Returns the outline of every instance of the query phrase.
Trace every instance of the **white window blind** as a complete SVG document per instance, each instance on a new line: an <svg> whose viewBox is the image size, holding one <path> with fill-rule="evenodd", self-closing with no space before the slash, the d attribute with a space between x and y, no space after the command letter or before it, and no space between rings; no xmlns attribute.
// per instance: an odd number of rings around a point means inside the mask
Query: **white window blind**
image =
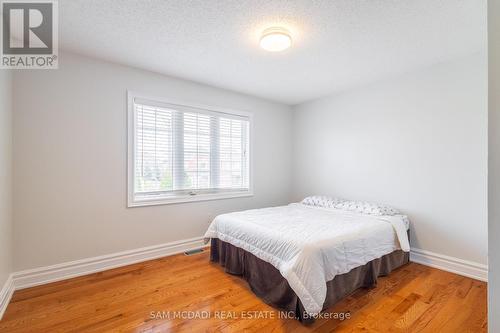
<svg viewBox="0 0 500 333"><path fill-rule="evenodd" d="M164 201L188 198L198 200L211 197L217 198L222 195L250 193L249 150L250 120L247 116L219 112L181 105L167 104L139 98L132 98L133 134L133 172L132 189L133 193L129 193L133 202Z"/></svg>

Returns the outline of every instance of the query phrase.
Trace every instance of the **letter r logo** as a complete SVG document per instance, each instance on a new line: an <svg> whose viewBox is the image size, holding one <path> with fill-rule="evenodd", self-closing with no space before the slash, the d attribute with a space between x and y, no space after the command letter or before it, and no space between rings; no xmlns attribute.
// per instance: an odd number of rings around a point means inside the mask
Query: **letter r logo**
<svg viewBox="0 0 500 333"><path fill-rule="evenodd" d="M51 54L53 50L53 23L52 8L53 4L49 2L2 2L3 18L2 23L3 37L3 54Z"/></svg>

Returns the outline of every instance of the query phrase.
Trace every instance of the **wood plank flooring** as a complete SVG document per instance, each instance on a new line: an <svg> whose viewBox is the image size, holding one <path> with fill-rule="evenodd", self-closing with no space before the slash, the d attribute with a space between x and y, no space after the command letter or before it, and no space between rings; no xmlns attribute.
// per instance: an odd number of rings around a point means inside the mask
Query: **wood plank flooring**
<svg viewBox="0 0 500 333"><path fill-rule="evenodd" d="M250 291L246 282L238 277L226 274L218 264L209 263L208 251L194 256L178 255L128 266L16 292L0 324L0 332L205 332L412 332L487 332L486 283L413 263L400 268L387 277L380 278L378 287L370 289L360 289L327 311L333 319L319 319L313 325L305 326L293 319L279 318L280 312L265 304ZM343 320L334 317L348 314L351 318ZM188 320L189 316L205 317Z"/></svg>

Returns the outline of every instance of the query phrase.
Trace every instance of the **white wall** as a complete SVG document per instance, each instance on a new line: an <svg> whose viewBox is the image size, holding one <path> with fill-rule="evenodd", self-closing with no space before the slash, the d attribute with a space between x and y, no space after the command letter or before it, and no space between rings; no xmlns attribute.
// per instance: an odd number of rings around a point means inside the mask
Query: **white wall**
<svg viewBox="0 0 500 333"><path fill-rule="evenodd" d="M17 71L14 80L15 111L14 120L14 157L15 271L195 237L202 236L212 218L219 213L250 208L283 204L289 201L291 174L291 113L289 107L240 94L66 53L61 53L59 70L31 71ZM196 103L237 109L254 113L254 197L139 208L126 208L126 93L127 89L155 96L185 100Z"/></svg>
<svg viewBox="0 0 500 333"><path fill-rule="evenodd" d="M489 176L489 227L488 231L489 239L489 264L488 287L488 326L489 332L500 332L500 319L498 315L500 311L500 199L500 2L496 1L488 1L489 68L489 166L488 170Z"/></svg>
<svg viewBox="0 0 500 333"><path fill-rule="evenodd" d="M13 235L12 226L12 135L12 76L9 70L0 70L0 291L12 271L12 239Z"/></svg>
<svg viewBox="0 0 500 333"><path fill-rule="evenodd" d="M485 55L476 55L451 63L443 64L340 94L297 106L294 113L294 184L293 197L296 201L310 194L324 194L389 204L408 214L412 220L411 243L413 247L483 264L487 262L487 67Z"/></svg>
<svg viewBox="0 0 500 333"><path fill-rule="evenodd" d="M412 247L486 264L487 260L487 222L486 205L487 183L487 147L486 62L484 54L437 66L294 107L293 114L288 107L244 95L62 52L60 69L51 71L17 71L14 77L14 219L14 267L16 271L199 236L203 235L209 221L217 214L229 211L282 204L299 199L311 194L329 194L355 199L383 202L399 208L412 218ZM255 112L255 197L140 208L126 208L126 89L168 98L172 97L192 102ZM292 131L293 135L293 178L289 167L292 160Z"/></svg>

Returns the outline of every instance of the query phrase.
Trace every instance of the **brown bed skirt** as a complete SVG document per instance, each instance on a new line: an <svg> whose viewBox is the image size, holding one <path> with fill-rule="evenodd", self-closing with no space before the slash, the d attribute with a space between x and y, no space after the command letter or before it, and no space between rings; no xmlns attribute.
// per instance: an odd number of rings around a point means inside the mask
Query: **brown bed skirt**
<svg viewBox="0 0 500 333"><path fill-rule="evenodd" d="M212 262L217 262L224 267L227 273L242 276L248 283L252 291L266 303L289 313L294 313L296 318L303 322L309 322L314 320L307 315L301 302L286 280L275 267L252 254L242 249L217 239L211 239L210 258ZM395 269L409 262L409 253L398 250L371 261L364 265L353 269L349 272L341 275L337 275L333 280L327 282L327 295L323 306L323 310L327 309L357 289L363 287L372 287L376 285L378 277L387 275Z"/></svg>

